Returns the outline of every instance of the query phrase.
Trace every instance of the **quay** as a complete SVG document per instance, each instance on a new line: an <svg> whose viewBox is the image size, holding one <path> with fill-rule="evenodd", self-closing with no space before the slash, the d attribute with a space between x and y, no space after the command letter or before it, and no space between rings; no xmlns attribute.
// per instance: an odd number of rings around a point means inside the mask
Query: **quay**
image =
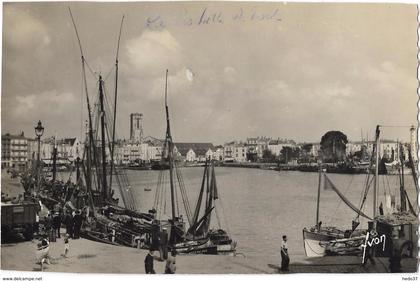
<svg viewBox="0 0 420 281"><path fill-rule="evenodd" d="M292 262L289 267L290 271L286 272L279 271L278 264L273 264L278 261L273 259L272 264L268 264L264 261L241 256L205 255L178 255L177 260L177 274L267 274L316 273L388 273L388 262L386 258L376 258L375 266L369 263L365 266L361 266L361 258L353 256L324 257L297 262ZM50 244L51 265L45 265L45 272L82 273L112 273L145 274L143 261L148 251L127 247L110 245L83 239L70 240L70 251L67 259L61 256L64 250L64 244L63 239L58 239ZM33 241L1 245L2 259L1 257L2 270L31 271L40 271L40 266L35 263L36 240ZM402 259L402 271L408 273L417 271L417 259ZM164 273L165 262L155 261L155 267L156 273Z"/></svg>
<svg viewBox="0 0 420 281"><path fill-rule="evenodd" d="M276 163L268 163L250 162L223 162L225 163L220 163L220 166L225 167L247 168L265 169L268 170L278 170L279 165Z"/></svg>

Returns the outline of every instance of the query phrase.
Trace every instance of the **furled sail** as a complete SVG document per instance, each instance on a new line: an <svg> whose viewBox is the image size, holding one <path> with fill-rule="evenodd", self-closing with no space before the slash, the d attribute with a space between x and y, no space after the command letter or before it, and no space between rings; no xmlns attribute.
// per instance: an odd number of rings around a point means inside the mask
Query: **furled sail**
<svg viewBox="0 0 420 281"><path fill-rule="evenodd" d="M358 214L370 220L373 220L365 214L350 202L335 186L327 176L328 175L324 174L324 190L334 190L344 203L354 211Z"/></svg>
<svg viewBox="0 0 420 281"><path fill-rule="evenodd" d="M211 214L214 208L214 201L218 199L218 195L216 181L215 173L213 163L209 166L206 161L201 188L199 196L195 210L193 220L188 232L189 233L195 236L204 236L208 234L210 226ZM206 196L205 207L203 211L204 213L200 219L199 218L200 208L205 195ZM207 182L207 186L206 195L204 190L206 181Z"/></svg>

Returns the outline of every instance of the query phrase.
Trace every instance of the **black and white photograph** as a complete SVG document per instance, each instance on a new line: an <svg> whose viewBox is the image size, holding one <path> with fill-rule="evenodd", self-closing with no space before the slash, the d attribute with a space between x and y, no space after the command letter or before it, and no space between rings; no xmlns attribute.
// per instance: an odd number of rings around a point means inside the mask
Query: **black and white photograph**
<svg viewBox="0 0 420 281"><path fill-rule="evenodd" d="M81 279L92 274L129 274L133 276L147 274L219 274L274 274L298 278L304 273L357 273L355 279L380 273L400 273L395 280L416 280L418 272L419 211L418 158L418 43L419 11L416 3L272 2L211 1L105 2L2 2L1 142L1 269L5 280L14 280L24 272L46 279L77 272Z"/></svg>

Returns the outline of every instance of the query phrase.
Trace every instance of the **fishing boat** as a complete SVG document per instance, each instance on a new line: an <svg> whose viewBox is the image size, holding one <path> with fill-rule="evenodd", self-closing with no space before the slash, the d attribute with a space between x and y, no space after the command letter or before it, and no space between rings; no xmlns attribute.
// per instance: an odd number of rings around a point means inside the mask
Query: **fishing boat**
<svg viewBox="0 0 420 281"><path fill-rule="evenodd" d="M303 229L303 236L305 252L308 257L318 257L326 255L362 255L362 244L366 241L367 232L386 235L387 241L394 240L392 229L405 229L407 233L405 245L406 245L405 251L409 251L412 255L415 244L417 246L417 237L412 230L417 229L418 225L413 224L413 218L418 216L408 197L407 193L404 188L404 173L401 168L399 171L400 206L397 210L386 193L385 201L385 207L389 209L386 216L383 204L378 204L379 184L379 165L373 165L373 163L379 163L379 146L380 125L376 129L376 140L369 170L370 171L374 170L374 175L368 174L366 179L360 207L358 208L345 198L343 194L337 189L329 178L324 173L324 189L333 189L344 203L358 214L352 222L352 228L344 231L336 228L322 227L319 221L319 200L321 181L321 172L319 177L316 222L318 223L313 227ZM373 185L373 213L371 218L362 212L371 185ZM415 167L412 161L411 152L409 149L409 155L415 186L418 194L418 185ZM358 218L362 216L368 220L367 229L356 229L360 223ZM380 251L379 255L384 255L384 251ZM401 162L404 155L400 154ZM388 249L387 254L393 252Z"/></svg>
<svg viewBox="0 0 420 281"><path fill-rule="evenodd" d="M234 242L226 231L220 228L216 229L211 229L210 227L211 217L216 207L215 203L219 198L219 194L217 188L214 164L212 161L210 165L206 161L202 183L198 199L196 205L191 224L185 236L185 241L181 243L176 244L175 247L180 253L193 253L214 254L231 253L236 250L236 242ZM191 243L196 242L198 245L191 247ZM201 215L200 213L200 209L202 209Z"/></svg>
<svg viewBox="0 0 420 281"><path fill-rule="evenodd" d="M322 165L320 162L319 169L318 192L317 201L316 218L316 222L314 226L308 227L303 228L303 237L304 247L305 253L307 257L320 257L325 255L325 246L323 246L322 242L331 241L337 239L344 238L346 232L342 230L335 227L327 226L322 226L322 222L320 222L319 217L320 198L321 184L323 175L325 181L325 174L323 171Z"/></svg>
<svg viewBox="0 0 420 281"><path fill-rule="evenodd" d="M307 257L321 257L326 255L329 242L338 240L343 241L342 239L351 239L355 237L360 237L365 231L363 230L355 232L355 231L359 224L358 220L352 221L352 229L342 229L332 226L323 226L319 218L320 199L322 182L323 182L324 190L331 190L335 191L342 201L357 214L357 218L361 216L371 220L372 219L362 212L362 207L358 208L352 204L334 184L324 172L322 166L322 161L319 165L318 190L317 197L316 222L314 226L306 227L303 230L303 240L305 253ZM369 170L371 170L373 160L371 161ZM377 143L379 143L379 133L377 136Z"/></svg>
<svg viewBox="0 0 420 281"><path fill-rule="evenodd" d="M84 174L81 182L86 188L89 200L85 203L88 210L86 221L83 225L81 234L86 238L106 243L138 247L142 236L152 236L153 215L140 212L125 170L116 168L114 159L116 132L118 77L118 54L124 15L122 18L118 40L115 64L114 97L113 108L108 108L106 93L113 92L106 89L106 82L100 74L92 73L97 81L97 102L92 109L89 97L87 80L85 68L86 62L79 36L73 16L69 7L69 12L74 28L79 46L82 64L83 85L88 114L88 120L86 126L86 136L84 154L80 165Z"/></svg>
<svg viewBox="0 0 420 281"><path fill-rule="evenodd" d="M213 163L206 162L200 191L194 211L192 212L181 172L174 158L174 144L171 133L170 125L169 110L167 100L168 69L167 71L165 85L166 135L162 157L160 163L169 163L169 175L170 203L166 204L165 170L160 172L155 195L154 210L156 210L156 217L159 219L161 232L165 234L168 230L169 237L168 242L168 248L174 249L178 252L184 254L212 254L233 253L236 249L236 244L230 237L227 232L219 227L218 229L211 229L211 217L216 208L215 201L219 199L219 195L217 188L215 172ZM185 221L178 202L178 197L181 197L187 221ZM170 214L166 214L166 208L169 204L171 208Z"/></svg>

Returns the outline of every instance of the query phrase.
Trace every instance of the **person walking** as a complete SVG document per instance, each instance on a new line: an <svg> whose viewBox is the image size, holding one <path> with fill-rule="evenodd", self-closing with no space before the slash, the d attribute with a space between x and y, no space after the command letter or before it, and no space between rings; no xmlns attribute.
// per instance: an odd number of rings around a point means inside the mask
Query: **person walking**
<svg viewBox="0 0 420 281"><path fill-rule="evenodd" d="M145 270L146 274L155 274L154 265L154 261L155 257L153 256L154 252L153 250L149 250L148 255L147 253L146 257L144 261L145 265Z"/></svg>
<svg viewBox="0 0 420 281"><path fill-rule="evenodd" d="M165 274L175 274L176 268L176 259L175 261L176 254L176 250L172 248L171 255L169 255L166 261Z"/></svg>
<svg viewBox="0 0 420 281"><path fill-rule="evenodd" d="M281 271L289 271L289 261L290 261L288 253L287 236L285 235L282 236L281 251Z"/></svg>

